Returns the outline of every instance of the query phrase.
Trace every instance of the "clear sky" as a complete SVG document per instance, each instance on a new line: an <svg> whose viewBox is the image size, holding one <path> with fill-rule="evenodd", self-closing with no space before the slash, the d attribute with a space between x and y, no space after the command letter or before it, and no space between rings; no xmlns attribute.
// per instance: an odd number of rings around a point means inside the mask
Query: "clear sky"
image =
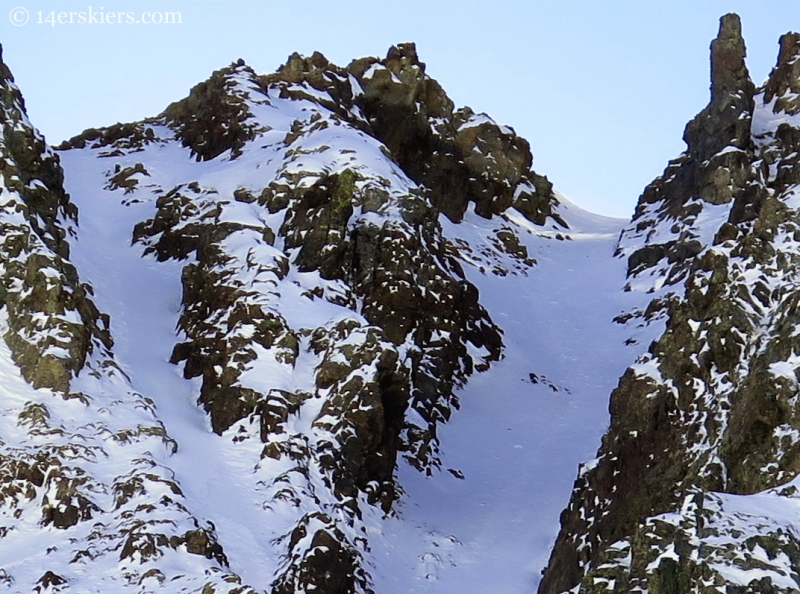
<svg viewBox="0 0 800 594"><path fill-rule="evenodd" d="M274 71L294 51L309 55L317 49L339 65L365 55L383 56L391 44L413 40L429 74L440 81L457 106L468 105L513 128L532 143L535 170L548 176L564 194L591 211L629 217L644 186L662 172L668 160L683 151L682 132L687 121L707 104L709 83L708 48L722 14L735 10L742 17L751 77L760 85L774 64L781 33L800 29L800 2L688 0L666 2L589 0L533 1L406 0L402 2L350 0L248 0L237 2L202 0L5 0L0 9L0 36L5 58L24 94L31 119L53 145L85 129L156 115L213 71L241 57L258 72ZM116 20L166 19L165 12L179 12L181 24L97 24L98 13L123 12ZM91 6L95 23L80 24L80 11L87 17ZM58 23L59 13L75 12L69 25L69 14Z"/></svg>

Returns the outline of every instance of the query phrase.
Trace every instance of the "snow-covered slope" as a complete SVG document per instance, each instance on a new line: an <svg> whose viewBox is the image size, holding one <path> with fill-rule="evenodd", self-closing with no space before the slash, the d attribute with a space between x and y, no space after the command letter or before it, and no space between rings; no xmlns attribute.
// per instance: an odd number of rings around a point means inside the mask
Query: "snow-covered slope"
<svg viewBox="0 0 800 594"><path fill-rule="evenodd" d="M67 238L74 241L76 210L64 192L58 159L28 122L21 97L4 65L0 71L0 95L3 113L0 201L0 273L3 278L0 321L4 342L0 343L0 518L0 587L13 592L56 592L72 586L78 591L152 591L164 585L168 575L173 591L212 591L241 580L226 569L225 556L216 541L213 526L194 514L169 462L179 447L159 419L152 399L136 390L112 352L108 315L99 312L90 299L91 291L71 262Z"/></svg>
<svg viewBox="0 0 800 594"><path fill-rule="evenodd" d="M514 215L503 221L487 221L471 214L459 225L445 224L445 234L470 246L482 246L498 226L514 229L536 264L522 273L499 275L481 273L479 262L464 271L476 285L492 317L504 328L505 359L473 378L458 394L462 407L440 431L444 471L428 478L403 466L398 471L406 495L400 501L398 517L383 525L384 538L372 547L387 565L378 572L376 592L530 592L536 588L556 534L559 514L569 494L578 464L591 457L608 422L607 395L635 356L639 339L647 343L649 336L612 322L616 315L643 302L640 295L622 292L624 263L611 257L624 221L592 215L574 207L559 195L560 211L571 230L541 229ZM418 530L427 534L426 548L420 548Z"/></svg>
<svg viewBox="0 0 800 594"><path fill-rule="evenodd" d="M145 591L463 591L465 582L522 591L533 587L557 527L558 509L568 493L572 469L593 451L606 422L605 396L630 359L625 330L611 322L637 296L621 293L624 265L611 257L622 222L590 215L554 195L547 180L532 171L528 144L487 117L452 105L408 45L392 48L385 60L357 60L345 70L314 57L292 56L276 75L258 76L241 62L221 70L155 119L86 132L60 148L68 199L58 180L48 181L66 214L52 223L51 235L69 235L69 259L77 271L70 290L93 296L76 325L102 338L85 362L71 359L58 384L39 388L42 414L69 446L87 437L71 427L95 426L94 416L111 418L94 439L103 457L73 471L90 474L98 484L78 491L81 512L58 532L68 544L97 533L97 519L118 511L96 493L124 489L114 472L152 464L148 480L164 482L174 495L165 497L134 474L129 490L149 503L119 503L130 528L104 520L107 544L84 555L66 543L46 554L48 572L20 546L0 553L13 588L107 589ZM31 512L27 530L16 530L21 543L50 538L47 523ZM78 391L93 408L61 412L58 394ZM30 306L24 312L55 325L59 318ZM120 454L103 435L125 435ZM42 492L32 505L49 509ZM598 308L586 308L588 295L598 298ZM23 192L17 203L34 204Z"/></svg>
<svg viewBox="0 0 800 594"><path fill-rule="evenodd" d="M630 305L630 295L619 291L624 281L624 263L611 258L623 221L594 217L562 202L561 209L571 229L537 227L518 215L490 221L468 212L460 224L442 220L444 236L458 246L467 278L476 285L492 320L503 320L505 358L455 392L461 407L439 430L441 465L429 475L401 459L396 477L402 493L391 515L361 506L371 551L361 553L376 592L461 592L469 583L521 592L534 587L557 529L557 517L569 493L575 466L592 454L607 423L607 395L632 357L624 342L631 334L611 320ZM250 584L268 585L281 566L284 548L269 543L292 529L297 513L291 505L282 510L271 501L263 486L282 473L264 464L261 440L236 428L215 436L195 404L200 388L196 382L184 382L169 362L180 312L180 264L142 256L142 246L130 243L131 228L154 208L152 204L130 203L123 191L112 191L106 200L80 201L81 231L73 252L95 287L96 301L116 321L117 353L139 389L154 399L160 417L177 443L188 443L171 460L183 489L203 507L204 517L213 522L232 568ZM288 287L280 311L292 327L321 326L353 313L344 307L301 296L308 287ZM264 362L253 366L252 376L271 388L290 389L293 381L313 390L315 360L285 378ZM504 228L511 229L536 263L530 267L497 251L492 240ZM80 159L98 163L94 157L69 152L62 156L68 171L86 170ZM206 165L185 159L187 179L209 179L197 172ZM308 420L298 419L292 431L312 434L313 410ZM151 172L158 170L157 162L139 153L132 156ZM67 179L72 196L88 195L87 188ZM234 178L241 184L247 175L247 153L237 160L243 170ZM79 180L95 186L102 182L82 173ZM231 493L230 483L242 484L240 493ZM588 294L596 300L596 306L585 307ZM499 581L497 570L506 567Z"/></svg>

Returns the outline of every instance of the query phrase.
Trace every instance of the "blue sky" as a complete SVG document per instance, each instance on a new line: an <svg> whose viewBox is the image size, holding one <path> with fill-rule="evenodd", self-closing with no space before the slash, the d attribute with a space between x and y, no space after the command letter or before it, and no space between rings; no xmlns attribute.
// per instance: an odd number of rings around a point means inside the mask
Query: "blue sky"
<svg viewBox="0 0 800 594"><path fill-rule="evenodd" d="M535 157L534 166L575 202L597 213L629 217L641 191L684 147L681 137L685 123L708 102L708 48L722 14L733 10L742 16L751 75L759 85L775 62L780 34L800 28L800 2L780 1L765 3L703 0L669 2L575 1L550 2L497 0L490 2L435 0L405 2L249 0L234 3L204 0L6 0L0 10L0 38L6 60L23 92L32 121L53 144L92 126L96 127L155 115L215 70L240 57L258 71L274 71L294 50L307 55L317 49L342 66L357 56L384 55L390 44L414 40L430 75L439 80L457 105L468 105L511 127L530 141ZM88 12L90 5L95 12L181 12L181 25L67 24L52 26L46 22L51 12ZM11 9L24 7L30 19L21 27L11 23Z"/></svg>

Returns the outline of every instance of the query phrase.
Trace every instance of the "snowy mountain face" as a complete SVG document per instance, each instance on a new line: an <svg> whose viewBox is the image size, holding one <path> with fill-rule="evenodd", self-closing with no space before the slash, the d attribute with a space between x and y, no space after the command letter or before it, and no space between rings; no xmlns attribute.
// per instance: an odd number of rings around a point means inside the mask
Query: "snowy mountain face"
<svg viewBox="0 0 800 594"><path fill-rule="evenodd" d="M782 36L778 63L763 87L756 89L748 77L738 16L726 15L711 48L711 103L687 125L684 137L688 147L642 195L630 225L622 233L617 253L628 260L627 290L647 293L652 298L645 309L631 311L619 321L660 327L660 335L624 374L610 399L611 424L595 460L582 469L562 520L562 528L539 592L737 592L780 593L800 591L800 533L797 476L800 471L800 420L798 416L798 266L800 262L799 182L800 35Z"/></svg>
<svg viewBox="0 0 800 594"><path fill-rule="evenodd" d="M386 593L532 592L795 592L800 589L799 460L797 296L795 270L800 261L800 156L800 35L783 36L777 66L762 89L750 82L738 17L726 15L712 47L712 102L685 129L686 150L643 192L631 223L586 213L561 196L532 167L531 147L512 130L466 108L456 108L407 43L339 68L320 55L292 56L275 74L257 74L241 61L217 72L155 118L85 132L52 150L31 125L10 72L0 65L0 172L0 375L0 592Z"/></svg>
<svg viewBox="0 0 800 594"><path fill-rule="evenodd" d="M551 244L567 227L549 183L530 169L532 158L526 142L488 118L454 106L418 60L412 44L392 48L385 60L358 60L343 70L317 54L308 60L295 55L275 75L259 76L241 62L221 70L154 119L83 133L52 153L28 122L11 75L4 72L3 194L4 354L3 535L0 562L11 591L49 591L368 592L387 573L372 553L372 534L394 516L403 489L395 475L399 464L423 475L442 475L437 429L460 405L456 389L503 357L503 335L464 269L495 278L526 275L536 265L520 234ZM420 546L430 546L429 532L418 527Z"/></svg>

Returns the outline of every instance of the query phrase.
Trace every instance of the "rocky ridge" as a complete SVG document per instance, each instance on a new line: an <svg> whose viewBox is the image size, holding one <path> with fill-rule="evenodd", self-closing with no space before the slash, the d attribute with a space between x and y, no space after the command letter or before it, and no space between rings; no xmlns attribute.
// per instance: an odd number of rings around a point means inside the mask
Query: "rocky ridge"
<svg viewBox="0 0 800 594"><path fill-rule="evenodd" d="M685 129L686 150L643 192L630 226L621 234L617 256L628 259L628 290L653 295L648 307L620 316L619 323L653 325L661 334L625 374L610 399L611 424L596 458L581 469L539 592L647 592L662 594L684 592L796 592L800 586L800 527L779 515L797 505L796 478L800 472L800 418L798 414L797 270L800 256L798 204L800 122L796 121L798 34L782 36L778 61L764 87L756 89L745 67L745 48L738 15L723 16L718 36L711 44L711 102Z"/></svg>
<svg viewBox="0 0 800 594"><path fill-rule="evenodd" d="M188 379L199 378L198 399L225 448L236 449L253 469L265 526L276 532L273 582L248 586L227 569L227 558L210 522L194 519L180 500L181 486L169 476L169 450L177 447L160 422L154 402L132 390L112 355L111 322L89 302L90 286L80 284L67 259L66 234L80 235L76 210L57 177L44 180L64 214L62 225L49 224L58 265L80 317L70 317L85 354L63 358L57 391L72 394L68 376L98 379L82 389L81 403L110 393L121 420L138 407L151 416L150 425L112 431L142 455L134 464L147 465L152 454L137 449L158 438L168 446L150 473L115 480L130 529L124 542L111 545L125 569L123 588L173 588L175 579L198 584L192 592L246 592L251 586L274 592L371 592L366 519L391 513L401 488L394 477L398 456L427 474L439 467L437 429L459 405L454 389L503 356L502 331L489 316L462 267L478 266L488 275L526 274L535 263L517 237L520 230L504 214L511 208L538 226L565 230L550 183L531 169L532 156L526 140L467 108L456 110L440 86L428 77L412 43L391 48L385 60L367 58L340 69L318 54L306 59L295 54L273 75L258 75L241 61L219 71L154 119L87 131L58 147L73 177L83 180L70 191L79 203L104 201L118 217L127 217L132 246L153 262L181 261L183 293L172 360ZM498 222L493 234L469 256L442 232L439 213L458 223L468 210ZM116 508L96 495L102 487L86 491L81 510L67 528L69 535L87 528L92 518ZM156 559L185 552L201 554L209 565L166 574ZM49 587L79 586L86 575L77 570L49 577ZM154 497L153 480L169 488L158 504L133 502ZM58 160L36 135L44 153L56 169ZM16 300L10 291L5 301L11 320ZM174 508L185 514L178 519L161 515ZM19 310L39 320L34 305ZM45 311L48 325L59 321L54 312ZM87 560L97 560L102 553L89 549ZM65 436L67 444L87 436ZM24 377L39 387L36 374ZM170 525L164 534L151 527Z"/></svg>

